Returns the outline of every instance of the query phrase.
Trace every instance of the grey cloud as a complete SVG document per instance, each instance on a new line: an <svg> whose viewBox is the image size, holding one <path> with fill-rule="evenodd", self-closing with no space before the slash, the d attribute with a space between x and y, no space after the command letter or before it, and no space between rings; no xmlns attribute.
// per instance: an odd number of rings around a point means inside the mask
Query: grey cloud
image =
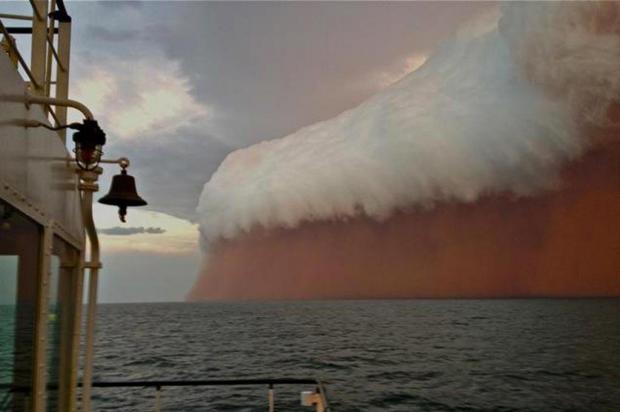
<svg viewBox="0 0 620 412"><path fill-rule="evenodd" d="M98 0L97 4L108 9L114 9L118 10L122 8L134 8L136 9L144 7L144 2L139 0L124 1L112 0Z"/></svg>
<svg viewBox="0 0 620 412"><path fill-rule="evenodd" d="M223 120L231 138L250 144L261 140L280 137L301 127L330 117L357 104L378 91L380 85L360 80L416 52L435 49L463 21L490 6L486 4L385 3L305 3L192 3L176 8L167 3L166 9L177 14L187 24L177 27L172 35L153 34L169 57L180 60L187 74L192 78L196 95L222 108L229 116Z"/></svg>
<svg viewBox="0 0 620 412"><path fill-rule="evenodd" d="M109 42L122 42L133 41L139 39L141 32L137 30L127 29L118 29L112 30L104 26L95 25L91 25L86 28L87 34L97 40L101 40Z"/></svg>
<svg viewBox="0 0 620 412"><path fill-rule="evenodd" d="M98 233L106 235L121 235L123 236L139 234L162 234L166 232L166 230L159 227L123 227L115 226L117 227L106 228L102 228L98 229Z"/></svg>
<svg viewBox="0 0 620 412"><path fill-rule="evenodd" d="M202 187L230 151L264 140L284 136L306 125L329 118L359 103L378 91L381 85L372 79L376 73L393 67L410 55L433 50L464 21L493 6L488 3L310 3L254 3L152 2L137 8L102 8L95 4L79 3L71 4L75 17L75 51L91 59L106 56L124 60L162 53L180 62L183 74L190 77L193 96L217 111L217 119L210 121L209 131L200 126L186 127L174 135L149 136L129 141L110 141L106 148L106 156L125 155L133 160L130 172L136 176L141 194L149 203L148 208L192 220ZM140 41L113 42L129 26ZM92 49L95 33L100 46L94 53ZM95 20L100 25L88 27L85 22Z"/></svg>

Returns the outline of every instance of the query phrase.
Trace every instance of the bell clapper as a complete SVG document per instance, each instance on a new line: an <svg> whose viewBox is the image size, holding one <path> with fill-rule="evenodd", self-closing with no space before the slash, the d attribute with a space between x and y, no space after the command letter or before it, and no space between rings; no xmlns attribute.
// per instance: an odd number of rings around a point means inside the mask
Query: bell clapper
<svg viewBox="0 0 620 412"><path fill-rule="evenodd" d="M126 223L127 206L119 206L119 210L118 212L121 222Z"/></svg>

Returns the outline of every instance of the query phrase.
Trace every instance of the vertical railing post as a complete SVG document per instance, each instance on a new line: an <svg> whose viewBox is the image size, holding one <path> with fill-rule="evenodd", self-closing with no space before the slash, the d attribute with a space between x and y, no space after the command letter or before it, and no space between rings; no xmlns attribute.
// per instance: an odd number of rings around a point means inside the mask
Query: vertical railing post
<svg viewBox="0 0 620 412"><path fill-rule="evenodd" d="M36 84L32 84L32 93L39 95L44 95L45 91L46 68L47 56L47 26L48 0L31 0L31 4L34 10L33 17L31 43L31 60L30 69Z"/></svg>
<svg viewBox="0 0 620 412"><path fill-rule="evenodd" d="M160 412L161 408L161 386L157 385L156 388L155 401L154 412Z"/></svg>
<svg viewBox="0 0 620 412"><path fill-rule="evenodd" d="M50 13L50 15L46 15L47 22L46 45L47 56L45 73L44 90L44 95L51 96L52 71L52 67L54 55L50 49L53 47L54 32L55 26L55 20L51 16L55 10L56 4L56 0L50 0L50 4L48 5ZM47 110L52 110L48 105Z"/></svg>
<svg viewBox="0 0 620 412"><path fill-rule="evenodd" d="M98 268L92 267L90 269L87 315L86 336L86 342L83 378L83 397L82 406L84 412L90 412L91 408L91 396L94 354L94 342L95 324L97 300Z"/></svg>
<svg viewBox="0 0 620 412"><path fill-rule="evenodd" d="M69 94L69 78L70 56L71 34L71 18L65 13L58 18L59 23L58 34L58 48L57 52L59 59L57 66L56 83L56 97L60 99L67 99ZM57 106L55 111L58 121L62 124L67 124L67 107ZM59 134L64 143L66 140L66 129L62 129Z"/></svg>
<svg viewBox="0 0 620 412"><path fill-rule="evenodd" d="M35 323L34 368L33 390L32 397L32 410L35 412L43 412L45 408L46 372L46 343L48 324L48 300L52 250L53 244L53 221L51 221L43 227L43 235L39 263L38 285Z"/></svg>
<svg viewBox="0 0 620 412"><path fill-rule="evenodd" d="M70 360L71 364L69 382L69 411L76 411L78 402L77 394L78 378L78 369L80 350L80 341L82 325L83 294L84 284L84 272L83 268L85 259L84 250L81 250L77 267L72 271L75 278L74 282L75 286L74 295L72 327L73 327ZM82 240L84 245L86 245L85 235Z"/></svg>
<svg viewBox="0 0 620 412"><path fill-rule="evenodd" d="M274 389L273 384L269 384L268 395L269 408L269 412L274 412L275 408Z"/></svg>
<svg viewBox="0 0 620 412"><path fill-rule="evenodd" d="M92 211L93 193L98 190L97 179L102 170L98 168L93 171L79 171L80 181L79 188L82 193L81 205L82 207L82 216L90 247L90 261L84 263L84 268L90 268L86 331L85 342L85 351L83 375L82 406L82 410L86 412L90 411L93 368L95 323L97 300L98 270L102 267L99 258L99 242L94 223Z"/></svg>

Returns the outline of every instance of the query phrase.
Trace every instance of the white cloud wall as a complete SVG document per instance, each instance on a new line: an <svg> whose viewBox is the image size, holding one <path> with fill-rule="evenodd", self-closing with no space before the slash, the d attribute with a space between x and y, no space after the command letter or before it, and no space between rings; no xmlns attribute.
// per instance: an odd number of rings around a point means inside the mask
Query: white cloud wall
<svg viewBox="0 0 620 412"><path fill-rule="evenodd" d="M506 5L496 26L481 32L480 26L466 37L461 33L427 60L422 67L355 108L327 121L311 125L283 138L260 143L231 153L204 187L198 209L201 234L209 241L232 237L255 226L292 228L305 221L335 219L363 214L379 220L389 217L394 211L418 205L429 207L439 201L452 200L472 202L484 194L507 191L519 195L528 195L557 185L557 170L562 163L581 154L587 143L579 134L580 127L604 124L606 110L611 101L620 97L620 12L618 3L528 3Z"/></svg>

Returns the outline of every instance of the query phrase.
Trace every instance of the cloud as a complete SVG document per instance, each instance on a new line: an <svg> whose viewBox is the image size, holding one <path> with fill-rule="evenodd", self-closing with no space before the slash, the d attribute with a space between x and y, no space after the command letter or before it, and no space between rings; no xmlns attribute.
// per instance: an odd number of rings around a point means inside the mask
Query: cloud
<svg viewBox="0 0 620 412"><path fill-rule="evenodd" d="M105 235L118 235L125 236L139 234L162 234L166 232L166 230L159 227L123 227L115 226L117 227L106 228L102 228L98 229L98 233Z"/></svg>
<svg viewBox="0 0 620 412"><path fill-rule="evenodd" d="M176 129L190 123L208 121L209 109L204 103L200 103L192 96L189 79L181 72L179 63L159 56L151 56L126 60L101 59L94 64L84 60L78 61L73 91L76 98L88 103L97 114L100 122L112 138L141 138L150 133L172 132Z"/></svg>
<svg viewBox="0 0 620 412"><path fill-rule="evenodd" d="M364 78L365 81L369 81L372 83L376 83L381 89L385 88L402 79L422 66L428 58L428 54L419 52L405 57L399 60L397 64L392 67L386 68L370 74Z"/></svg>
<svg viewBox="0 0 620 412"><path fill-rule="evenodd" d="M122 1L114 0L98 0L97 4L106 8L117 11L123 8L129 8L136 9L144 7L144 2L139 0Z"/></svg>
<svg viewBox="0 0 620 412"><path fill-rule="evenodd" d="M133 29L119 29L111 30L105 26L95 25L91 25L87 27L87 31L88 35L93 37L96 40L101 40L109 42L120 42L135 41L141 37L141 31Z"/></svg>
<svg viewBox="0 0 620 412"><path fill-rule="evenodd" d="M188 23L171 32L155 32L154 36L168 56L179 61L195 86L195 94L222 111L221 130L226 130L226 138L236 146L245 146L264 140L284 136L303 126L328 118L358 104L385 86L389 81L359 81L382 71L397 71L391 77L402 75L403 67L392 68L418 53L431 51L463 21L493 5L482 3L439 4L425 3L378 3L301 2L297 3L191 3L175 9L180 19Z"/></svg>
<svg viewBox="0 0 620 412"><path fill-rule="evenodd" d="M412 69L406 60L436 47L440 40L454 31L459 22L491 6L487 4L452 4L410 3L406 4L336 3L159 3L149 2L137 7L103 7L98 3L73 3L70 10L77 21L98 23L74 26L71 94L92 108L110 138L104 149L106 157L128 156L132 161L130 172L137 178L139 192L149 203L148 208L188 219L196 219L195 209L202 187L229 152L261 141L289 134L300 127L327 118L357 104ZM128 33L133 41L117 41L120 33ZM100 185L107 187L108 171Z"/></svg>
<svg viewBox="0 0 620 412"><path fill-rule="evenodd" d="M354 217L362 214L381 221L397 211L412 207L431 207L437 202L450 201L471 202L488 193L510 192L520 197L555 187L559 168L563 163L580 155L588 143L579 135L580 128L603 126L610 101L620 98L620 79L616 73L620 63L620 37L608 35L618 26L593 29L587 22L601 19L599 4L589 3L508 4L497 29L485 34L475 29L475 37L458 37L444 45L419 69L356 107L329 120L311 125L283 138L265 142L231 153L204 187L198 210L201 234L209 241L233 237L256 226L293 228L304 222ZM605 3L610 14L617 15L617 3Z"/></svg>

